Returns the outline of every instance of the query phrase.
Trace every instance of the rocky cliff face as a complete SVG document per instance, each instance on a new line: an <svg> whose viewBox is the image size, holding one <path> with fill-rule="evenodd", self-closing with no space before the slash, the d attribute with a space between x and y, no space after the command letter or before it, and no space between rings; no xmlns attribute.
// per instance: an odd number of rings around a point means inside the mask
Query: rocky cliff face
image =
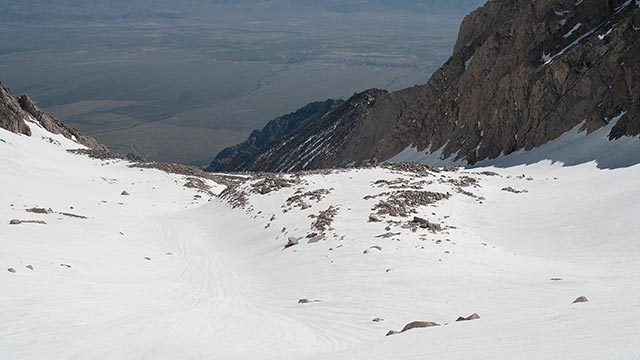
<svg viewBox="0 0 640 360"><path fill-rule="evenodd" d="M39 109L35 103L26 95L16 97L11 93L10 89L4 86L0 82L0 127L15 133L18 133L30 136L31 132L25 121L31 119L37 122L44 128L50 132L62 135L94 150L107 151L106 147L100 144L93 138L83 134L78 130L63 123L49 114Z"/></svg>
<svg viewBox="0 0 640 360"><path fill-rule="evenodd" d="M420 104L399 121L390 139L394 146L377 149L379 158L386 158L406 145L415 145L419 150L443 148L444 157L453 155L470 163L523 149L528 150L556 138L582 122L589 132L606 125L613 117L625 113L611 133L611 137L640 134L639 104L640 94L640 66L636 59L640 54L640 7L637 2L620 0L550 1L501 0L489 2L464 20L452 58L436 73L422 90Z"/></svg>
<svg viewBox="0 0 640 360"><path fill-rule="evenodd" d="M13 96L9 89L0 83L0 127L15 133L22 134L29 136L32 134L25 122L26 115L21 108L19 104L18 99Z"/></svg>
<svg viewBox="0 0 640 360"><path fill-rule="evenodd" d="M529 150L556 138L580 124L589 132L601 128L614 118L619 119L609 138L640 134L640 63L636 60L640 55L640 1L634 0L492 0L465 18L451 58L423 85L393 93L370 91L357 95L305 126L294 130L287 138L296 138L294 143L276 142L264 147L257 158L236 170L258 170L271 171L296 170L357 164L367 161L389 159L410 145L421 151L442 151L444 157L452 157L472 163L525 149Z"/></svg>

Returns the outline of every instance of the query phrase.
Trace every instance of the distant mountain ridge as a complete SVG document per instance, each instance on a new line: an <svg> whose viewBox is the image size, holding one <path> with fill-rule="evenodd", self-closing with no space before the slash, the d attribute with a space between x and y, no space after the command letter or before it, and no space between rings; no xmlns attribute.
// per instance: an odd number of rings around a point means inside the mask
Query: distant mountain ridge
<svg viewBox="0 0 640 360"><path fill-rule="evenodd" d="M604 127L613 119L618 120L609 135L610 139L640 134L640 65L637 60L640 55L640 3L632 0L589 0L577 2L570 0L494 0L465 17L451 58L423 85L391 93L375 90L357 95L322 116L323 121L311 123L305 128L297 128L260 150L254 161L240 166L223 151L214 162L230 166L212 166L219 171L287 171L346 166L389 159L408 148L425 153L440 152L444 158L451 158L473 164L479 161L534 148L558 137L579 125L589 132ZM356 113L347 108L359 109Z"/></svg>
<svg viewBox="0 0 640 360"><path fill-rule="evenodd" d="M241 11L241 13L259 15L266 11L280 12L285 11L326 11L344 13L363 11L392 11L449 12L466 13L483 4L485 0L350 0L343 1L333 0L320 1L302 0L163 0L151 2L147 0L112 0L108 1L88 0L50 0L45 2L36 0L5 0L3 4L3 10L0 14L0 20L7 22L43 22L55 20L90 21L128 19L165 19L197 17L220 16L228 12Z"/></svg>

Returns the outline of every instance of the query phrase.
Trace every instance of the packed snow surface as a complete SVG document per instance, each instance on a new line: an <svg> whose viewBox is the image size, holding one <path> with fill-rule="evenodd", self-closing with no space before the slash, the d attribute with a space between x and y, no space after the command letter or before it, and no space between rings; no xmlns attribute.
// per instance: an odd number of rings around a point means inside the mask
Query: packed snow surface
<svg viewBox="0 0 640 360"><path fill-rule="evenodd" d="M125 161L92 159L64 151L79 145L31 125L33 137L19 136L0 129L0 327L0 359L575 359L638 359L640 326L640 221L640 165L600 169L595 161L571 164L543 160L498 168L446 169L404 165L277 176L252 176L229 188L207 181L214 195L185 186L185 177L155 170L132 168ZM401 330L409 321L431 321L442 325L385 336L389 330ZM457 323L456 318L477 313L481 318ZM9 224L12 219L47 223ZM578 296L586 296L590 302L572 303ZM31 209L47 209L45 213L27 212ZM564 144L575 143L570 133Z"/></svg>

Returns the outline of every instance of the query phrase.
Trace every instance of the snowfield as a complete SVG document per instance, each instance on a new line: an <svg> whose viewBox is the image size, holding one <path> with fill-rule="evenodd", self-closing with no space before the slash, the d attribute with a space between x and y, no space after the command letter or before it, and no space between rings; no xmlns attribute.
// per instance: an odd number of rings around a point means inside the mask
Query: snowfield
<svg viewBox="0 0 640 360"><path fill-rule="evenodd" d="M122 160L98 160L64 151L81 146L32 125L32 138L0 131L0 359L568 359L639 359L640 309L640 166L622 162L627 166L604 169L595 161L571 164L529 157L526 165L461 169L398 164L366 169L317 172L279 176L255 175L228 188L207 180L213 194L186 187L187 177L149 169L134 168ZM430 321L441 325L385 336L389 330L400 330L411 321ZM479 313L480 319L456 322L457 317ZM576 134L568 134L565 143L576 150ZM578 296L587 296L588 303L572 303ZM46 222L10 224L11 220ZM626 138L623 149L632 146ZM636 154L620 153L626 159Z"/></svg>

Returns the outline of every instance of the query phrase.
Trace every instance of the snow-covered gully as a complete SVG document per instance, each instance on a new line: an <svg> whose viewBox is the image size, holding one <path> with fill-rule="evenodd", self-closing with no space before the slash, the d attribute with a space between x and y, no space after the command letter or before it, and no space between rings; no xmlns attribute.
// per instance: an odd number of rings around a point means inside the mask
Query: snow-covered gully
<svg viewBox="0 0 640 360"><path fill-rule="evenodd" d="M0 359L483 359L492 358L635 359L640 353L632 347L640 330L640 268L638 164L601 170L595 162L565 164L538 159L526 165L474 168L434 168L412 164L270 176L250 176L231 188L204 179L215 195L185 185L188 178L151 169L132 168L123 160L97 160L64 151L79 146L63 137L50 134L31 123L33 137L20 136L0 129L0 221ZM385 336L413 321L430 322L434 325ZM456 322L456 318L478 313L479 319ZM583 295L589 302L572 303Z"/></svg>

